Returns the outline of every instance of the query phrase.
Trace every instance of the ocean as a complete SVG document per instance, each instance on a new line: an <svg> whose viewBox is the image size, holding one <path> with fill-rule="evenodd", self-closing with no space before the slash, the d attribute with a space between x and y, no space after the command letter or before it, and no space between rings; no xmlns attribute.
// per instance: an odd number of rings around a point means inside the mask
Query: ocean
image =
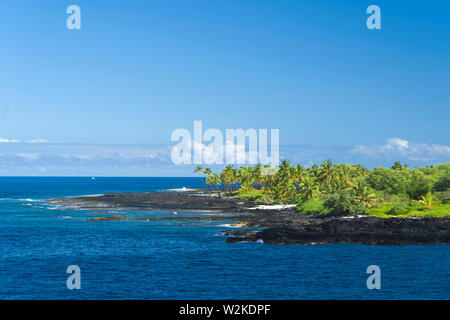
<svg viewBox="0 0 450 320"><path fill-rule="evenodd" d="M110 192L151 192L182 188L197 188L203 186L199 178L125 178L57 177L0 177L0 299L450 299L450 246L446 244L434 245L377 246L354 244L292 245L271 245L259 243L226 243L226 238L221 232L229 228L225 222L204 222L109 221L93 222L85 219L105 214L90 210L69 209L64 210L43 200L52 198L102 194ZM81 271L81 289L68 290L66 281L69 276L66 272L68 265L78 265ZM379 265L381 272L381 289L368 290L366 283L369 276L366 271L369 265ZM125 209L119 214L129 216L166 216L172 213L164 210L138 211ZM197 212L183 212L179 214L200 214Z"/></svg>

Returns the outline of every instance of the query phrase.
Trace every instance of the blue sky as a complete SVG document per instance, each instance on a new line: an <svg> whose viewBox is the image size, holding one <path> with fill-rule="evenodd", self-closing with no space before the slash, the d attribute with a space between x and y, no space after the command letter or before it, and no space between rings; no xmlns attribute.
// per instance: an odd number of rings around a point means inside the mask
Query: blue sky
<svg viewBox="0 0 450 320"><path fill-rule="evenodd" d="M448 125L450 101L450 26L448 22L449 1L312 1L262 0L190 1L178 0L154 1L46 0L38 1L4 0L0 4L0 133L0 174L98 175L165 175L167 157L162 155L171 144L170 133L177 128L192 130L193 120L202 120L205 128L275 128L280 130L280 141L285 157L297 157L299 162L320 161L329 157L348 162L359 161L371 166L386 165L387 160L400 158L410 163L419 165L450 161ZM80 5L82 15L82 30L66 29L66 7L72 4ZM372 4L381 6L382 30L367 30L365 9ZM78 166L66 161L73 156L85 158ZM110 166L98 165L107 156ZM154 152L160 156L156 164ZM177 174L189 173L180 169ZM121 155L127 154L125 163Z"/></svg>

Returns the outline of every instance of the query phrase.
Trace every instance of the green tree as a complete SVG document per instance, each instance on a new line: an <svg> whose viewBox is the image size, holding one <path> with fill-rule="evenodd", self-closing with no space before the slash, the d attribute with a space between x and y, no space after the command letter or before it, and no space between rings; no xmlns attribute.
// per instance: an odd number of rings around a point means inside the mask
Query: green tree
<svg viewBox="0 0 450 320"><path fill-rule="evenodd" d="M195 167L194 172L199 173L200 178L203 186L204 189L205 187L205 183L202 177L203 171L202 167L198 166L196 166L196 169Z"/></svg>
<svg viewBox="0 0 450 320"><path fill-rule="evenodd" d="M376 200L376 196L373 192L369 187L362 184L363 183L358 183L354 188L354 198L358 204L359 203L360 203L364 205L364 207L369 208L373 205Z"/></svg>
<svg viewBox="0 0 450 320"><path fill-rule="evenodd" d="M230 196L233 190L233 186L237 183L237 177L236 172L231 165L229 165L225 167L225 168L220 174L220 179L225 186Z"/></svg>
<svg viewBox="0 0 450 320"><path fill-rule="evenodd" d="M313 198L317 195L318 191L318 186L316 182L313 178L309 177L304 177L301 184L300 189L300 199L303 203Z"/></svg>
<svg viewBox="0 0 450 320"><path fill-rule="evenodd" d="M411 181L412 177L411 173L409 169L404 167L401 169L395 169L395 170L384 168L374 168L370 174L367 179L368 183L376 190L384 191L389 194L406 195L407 186Z"/></svg>
<svg viewBox="0 0 450 320"><path fill-rule="evenodd" d="M338 175L335 166L331 160L325 160L319 167L318 179L321 185L321 189L326 192L332 192L334 191L336 186L335 183L337 179Z"/></svg>

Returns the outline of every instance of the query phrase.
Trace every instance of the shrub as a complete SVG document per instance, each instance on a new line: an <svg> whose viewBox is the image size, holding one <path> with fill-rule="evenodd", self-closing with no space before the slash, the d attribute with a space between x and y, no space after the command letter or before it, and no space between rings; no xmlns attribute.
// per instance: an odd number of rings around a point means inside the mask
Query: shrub
<svg viewBox="0 0 450 320"><path fill-rule="evenodd" d="M406 188L406 192L410 198L411 199L417 200L421 199L421 197L426 195L430 190L430 189L429 185L415 177L411 181Z"/></svg>
<svg viewBox="0 0 450 320"><path fill-rule="evenodd" d="M449 189L450 187L450 177L448 176L442 176L434 186L433 189L434 191L443 192Z"/></svg>
<svg viewBox="0 0 450 320"><path fill-rule="evenodd" d="M349 213L352 215L361 215L365 214L365 207L362 203L358 203L356 204L352 204L349 209Z"/></svg>
<svg viewBox="0 0 450 320"><path fill-rule="evenodd" d="M396 215L408 213L407 212L409 208L409 206L408 204L404 202L401 202L396 204L392 207L393 208L389 210L388 214L392 215Z"/></svg>
<svg viewBox="0 0 450 320"><path fill-rule="evenodd" d="M445 190L447 191L440 192L436 192L435 194L437 199L443 203L444 204L450 203L450 189Z"/></svg>
<svg viewBox="0 0 450 320"><path fill-rule="evenodd" d="M385 191L390 194L395 194L399 195L406 194L407 187L411 181L411 173L409 169L404 167L404 168L395 170L384 168L374 168L370 174L368 178L368 183L376 190L380 190Z"/></svg>
<svg viewBox="0 0 450 320"><path fill-rule="evenodd" d="M428 192L424 197L423 195L421 200L419 200L419 203L426 207L426 208L430 210L432 209L434 205L441 203L440 202L440 201L435 199L437 198L430 192Z"/></svg>
<svg viewBox="0 0 450 320"><path fill-rule="evenodd" d="M385 201L369 209L367 209L367 214L371 216L381 217L385 218L390 216L387 213L393 208L393 204L391 202Z"/></svg>
<svg viewBox="0 0 450 320"><path fill-rule="evenodd" d="M316 199L307 200L309 201L299 204L298 205L298 211L300 214L311 215L324 214L328 214L329 210L324 207L324 200L315 198Z"/></svg>
<svg viewBox="0 0 450 320"><path fill-rule="evenodd" d="M344 189L344 190L338 193L334 193L326 196L324 199L324 207L329 210L331 214L338 215L346 215L350 214L352 215L363 214L365 210L364 205L355 201L354 195L352 190L348 189Z"/></svg>

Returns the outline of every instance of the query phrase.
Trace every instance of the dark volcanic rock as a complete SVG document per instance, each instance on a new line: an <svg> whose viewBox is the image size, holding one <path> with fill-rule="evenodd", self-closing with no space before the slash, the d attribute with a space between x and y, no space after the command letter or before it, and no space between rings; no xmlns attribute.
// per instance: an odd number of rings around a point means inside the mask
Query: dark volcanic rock
<svg viewBox="0 0 450 320"><path fill-rule="evenodd" d="M246 229L242 230L243 229L239 230L228 230L222 231L224 235L229 236L241 236L239 237L245 236L249 236L254 234L256 232L253 230Z"/></svg>
<svg viewBox="0 0 450 320"><path fill-rule="evenodd" d="M450 243L450 218L439 218L435 219L431 218L416 219L406 218L385 218L365 217L350 219L336 218L318 219L304 223L297 223L294 221L286 225L281 225L269 228L250 236L235 238L229 238L227 242L252 241L264 240L264 243L295 244L326 243L340 242L345 243L380 244L389 244L393 245L416 244Z"/></svg>
<svg viewBox="0 0 450 320"><path fill-rule="evenodd" d="M211 210L230 210L236 212L240 211L244 204L249 203L241 199L214 196L196 192L155 192L153 193L115 193L92 197L81 197L61 199L52 199L53 202L69 205L74 203L83 205L89 207L95 207L99 205L107 205L110 207L122 207L147 209L151 208L156 209Z"/></svg>
<svg viewBox="0 0 450 320"><path fill-rule="evenodd" d="M160 218L152 217L126 218L123 216L114 216L110 217L95 217L87 219L87 221L113 221L117 220L138 221L176 221L180 222L197 221L233 221L236 219L233 217L216 216L204 217L158 217Z"/></svg>

